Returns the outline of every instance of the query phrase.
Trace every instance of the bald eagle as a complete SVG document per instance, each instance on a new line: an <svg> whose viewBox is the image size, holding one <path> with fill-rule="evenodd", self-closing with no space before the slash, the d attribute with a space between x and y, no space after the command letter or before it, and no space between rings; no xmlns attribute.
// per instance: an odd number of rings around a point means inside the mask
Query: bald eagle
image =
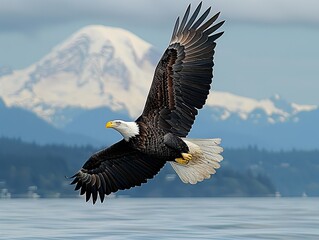
<svg viewBox="0 0 319 240"><path fill-rule="evenodd" d="M214 49L216 45L216 41L224 32L215 33L225 21L212 25L217 20L219 13L205 21L210 11L210 7L198 18L202 3L200 3L189 19L190 9L189 5L181 21L177 18L170 43L156 67L152 83L143 112L134 122L127 122L120 120L107 121L106 128L112 128L118 131L123 137L121 141L92 155L78 172L71 178L74 178L71 184L75 184L75 190L80 190L81 195L86 195L86 202L92 197L94 205L99 195L101 203L106 196L119 190L129 189L132 187L139 186L155 176L168 161L184 183L194 184L209 178L220 167L219 163L223 158L220 154L223 149L219 145L221 139L192 139L186 138L193 124L199 109L203 107L208 96L213 75L212 73Z"/></svg>

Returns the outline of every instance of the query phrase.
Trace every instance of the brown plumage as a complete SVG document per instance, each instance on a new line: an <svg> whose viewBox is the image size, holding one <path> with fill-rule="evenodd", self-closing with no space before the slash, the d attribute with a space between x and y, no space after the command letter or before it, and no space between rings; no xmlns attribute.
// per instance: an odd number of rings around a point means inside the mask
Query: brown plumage
<svg viewBox="0 0 319 240"><path fill-rule="evenodd" d="M94 204L99 197L102 203L106 195L121 190L128 189L135 186L139 186L157 174L167 161L173 161L183 153L189 151L188 145L180 138L187 136L194 122L199 109L203 107L208 96L212 79L212 73L214 49L216 45L215 40L221 36L224 32L214 33L224 22L212 25L218 17L219 13L204 22L209 13L210 7L198 18L201 2L189 19L190 4L180 24L178 18L175 25L170 43L159 62L156 68L153 80L142 115L135 121L138 131L116 144L91 156L79 172L75 174L72 184L76 184L75 190L80 190L81 195L86 194L87 201L92 197ZM126 130L119 130L125 138ZM125 123L118 121L116 127Z"/></svg>

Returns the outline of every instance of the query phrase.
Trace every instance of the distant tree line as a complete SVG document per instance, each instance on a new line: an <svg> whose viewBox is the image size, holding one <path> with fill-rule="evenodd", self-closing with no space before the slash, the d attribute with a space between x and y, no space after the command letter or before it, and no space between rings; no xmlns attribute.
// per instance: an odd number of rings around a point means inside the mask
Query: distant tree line
<svg viewBox="0 0 319 240"><path fill-rule="evenodd" d="M225 167L230 167L237 171L241 171L250 170L254 175L259 174L267 176L276 187L276 192L280 193L283 196L319 196L319 149L313 150L299 150L293 149L289 151L271 151L259 149L256 147L251 146L251 147L240 149L228 149L224 151L224 155L225 159L223 163Z"/></svg>
<svg viewBox="0 0 319 240"><path fill-rule="evenodd" d="M226 149L223 154L225 158L221 167L211 179L195 185L183 184L170 166L166 166L157 176L142 187L135 188L117 193L119 195L126 195L134 197L189 197L236 196L240 197L261 196L274 196L276 192L280 192L283 196L300 196L304 194L311 196L319 196L319 151L305 151L273 152L250 147L245 149ZM10 192L12 197L23 197L28 196L28 191L33 190L41 197L74 197L78 195L69 184L69 180L64 176L71 176L77 171L91 154L98 150L88 146L80 147L76 146L52 145L41 146L34 143L25 143L18 139L0 138L0 191L6 189Z"/></svg>

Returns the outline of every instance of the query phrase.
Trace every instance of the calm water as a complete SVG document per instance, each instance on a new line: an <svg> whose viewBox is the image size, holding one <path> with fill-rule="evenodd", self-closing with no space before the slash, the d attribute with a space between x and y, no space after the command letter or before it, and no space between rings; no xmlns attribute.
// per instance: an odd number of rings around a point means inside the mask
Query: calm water
<svg viewBox="0 0 319 240"><path fill-rule="evenodd" d="M98 204L94 206L90 203L86 203L81 199L55 199L49 200L43 199L33 200L29 199L5 200L0 200L0 239L115 239L233 239L319 239L319 198L313 198L194 198L190 199L178 198L172 199L110 199L103 204Z"/></svg>

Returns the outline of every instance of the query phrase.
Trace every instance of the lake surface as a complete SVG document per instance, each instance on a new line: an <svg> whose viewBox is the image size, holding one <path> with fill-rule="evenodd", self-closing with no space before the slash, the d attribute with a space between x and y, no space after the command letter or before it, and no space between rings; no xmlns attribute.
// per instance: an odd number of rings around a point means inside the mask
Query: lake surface
<svg viewBox="0 0 319 240"><path fill-rule="evenodd" d="M84 199L6 199L0 200L0 239L110 239L114 240L121 239L227 239L319 239L319 198L193 198L145 199L119 198L117 199L109 199L102 204L85 203Z"/></svg>

